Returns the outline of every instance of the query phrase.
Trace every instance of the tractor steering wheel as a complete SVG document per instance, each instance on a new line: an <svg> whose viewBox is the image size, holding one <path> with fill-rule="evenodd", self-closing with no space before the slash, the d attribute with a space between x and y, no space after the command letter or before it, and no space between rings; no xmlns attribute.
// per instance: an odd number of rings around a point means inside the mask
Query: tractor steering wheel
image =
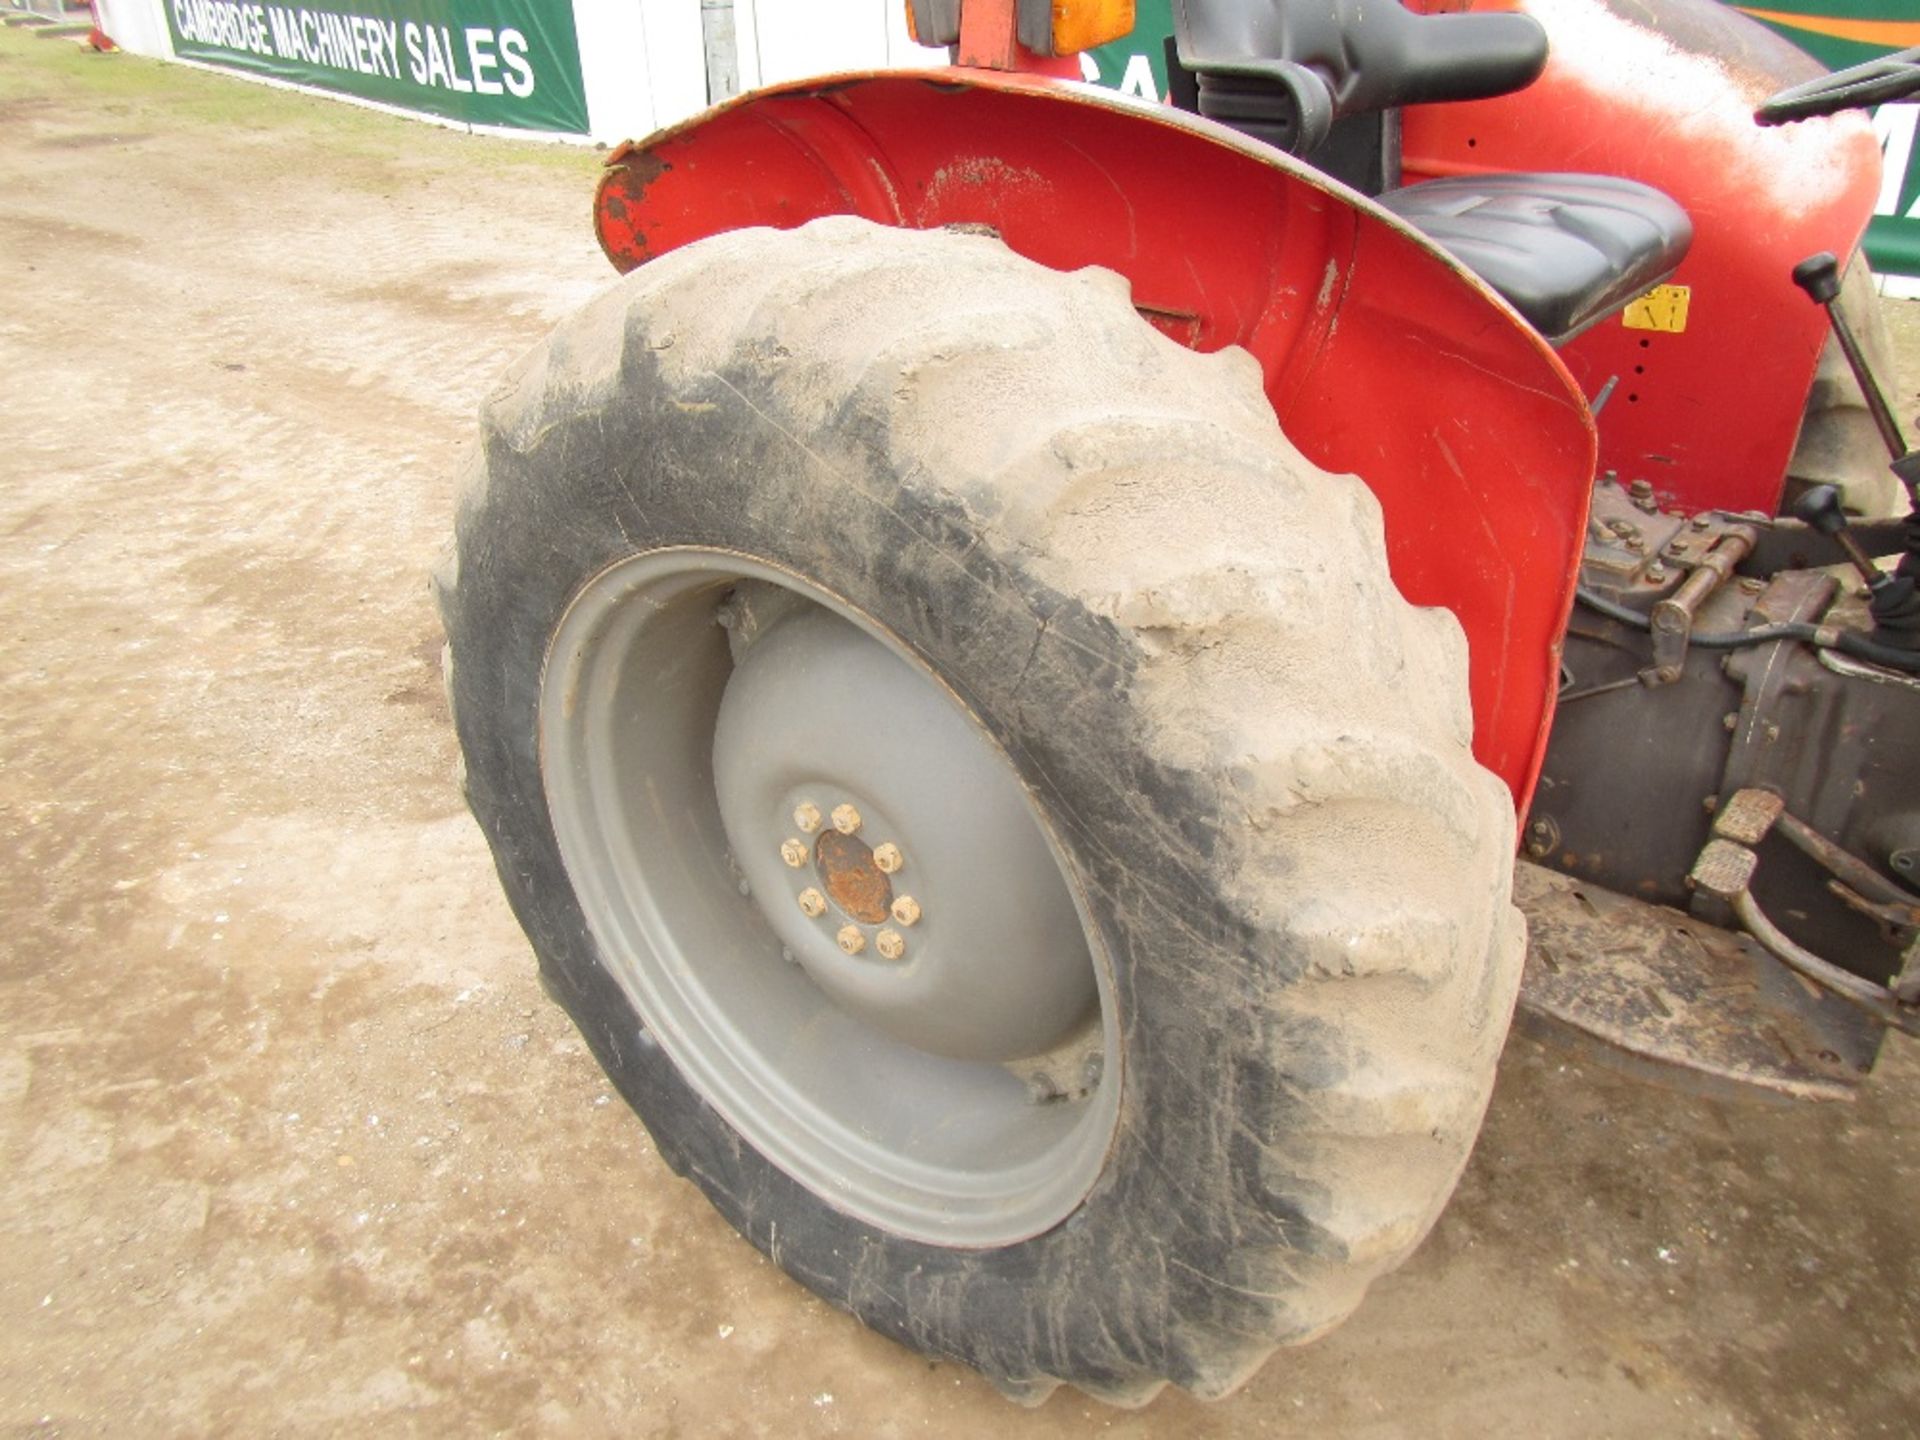
<svg viewBox="0 0 1920 1440"><path fill-rule="evenodd" d="M1920 93L1920 46L1871 60L1777 92L1755 112L1756 123L1765 126L1778 125L1900 99Z"/></svg>

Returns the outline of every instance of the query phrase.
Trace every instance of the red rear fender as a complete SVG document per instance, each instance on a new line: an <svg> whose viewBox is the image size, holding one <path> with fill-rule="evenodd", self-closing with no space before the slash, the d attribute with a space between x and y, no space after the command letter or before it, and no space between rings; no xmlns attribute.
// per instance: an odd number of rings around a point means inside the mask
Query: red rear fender
<svg viewBox="0 0 1920 1440"><path fill-rule="evenodd" d="M1470 639L1476 755L1509 783L1523 812L1538 767L1558 676L1558 651L1580 549L1593 464L1594 436L1581 392L1546 345L1483 285L1384 212L1312 172L1208 122L1077 85L977 71L848 76L763 91L611 156L595 204L600 243L622 271L714 232L749 226L793 227L825 214L856 214L884 224L926 228L961 222L990 224L1013 249L1057 270L1103 265L1129 278L1140 312L1175 339L1204 351L1240 344L1259 360L1277 416L1294 443L1322 468L1357 473L1382 501L1393 576L1411 601L1453 609Z"/></svg>

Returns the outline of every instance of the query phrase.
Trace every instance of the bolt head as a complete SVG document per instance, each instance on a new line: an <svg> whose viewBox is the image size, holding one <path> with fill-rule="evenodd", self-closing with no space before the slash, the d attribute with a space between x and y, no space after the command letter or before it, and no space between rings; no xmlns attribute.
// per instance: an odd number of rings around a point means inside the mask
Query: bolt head
<svg viewBox="0 0 1920 1440"><path fill-rule="evenodd" d="M862 824L862 818L858 810L851 804L845 803L835 807L830 817L835 829L844 834L851 835L858 832Z"/></svg>
<svg viewBox="0 0 1920 1440"><path fill-rule="evenodd" d="M818 807L810 801L801 803L794 809L792 817L794 825L804 833L809 834L817 830L823 818Z"/></svg>
<svg viewBox="0 0 1920 1440"><path fill-rule="evenodd" d="M811 918L817 918L825 912L826 900L822 892L816 888L810 887L800 892L797 898L799 907L804 914Z"/></svg>
<svg viewBox="0 0 1920 1440"><path fill-rule="evenodd" d="M890 908L893 919L902 926L910 927L917 923L922 915L921 907L915 898L910 895L900 895L894 899Z"/></svg>
<svg viewBox="0 0 1920 1440"><path fill-rule="evenodd" d="M836 942L843 952L849 955L858 955L866 946L866 937L856 925L849 924L841 927L836 936Z"/></svg>
<svg viewBox="0 0 1920 1440"><path fill-rule="evenodd" d="M808 847L798 838L788 838L781 843L780 853L783 860L790 868L800 868L806 864L808 857Z"/></svg>
<svg viewBox="0 0 1920 1440"><path fill-rule="evenodd" d="M889 874L897 873L904 866L904 857L898 846L891 842L884 842L872 851L874 864L883 872Z"/></svg>
<svg viewBox="0 0 1920 1440"><path fill-rule="evenodd" d="M879 932L875 938L875 947L881 956L889 961L901 959L906 949L904 937L897 931L892 929L886 929Z"/></svg>
<svg viewBox="0 0 1920 1440"><path fill-rule="evenodd" d="M1026 1077L1025 1083L1028 1103L1037 1105L1050 1103L1063 1098L1063 1092L1054 1080L1044 1072L1034 1072Z"/></svg>

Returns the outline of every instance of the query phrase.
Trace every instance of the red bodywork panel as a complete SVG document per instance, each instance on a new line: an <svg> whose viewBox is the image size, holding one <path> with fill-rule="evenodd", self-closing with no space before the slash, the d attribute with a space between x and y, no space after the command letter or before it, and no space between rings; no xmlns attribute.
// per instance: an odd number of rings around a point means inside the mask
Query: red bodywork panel
<svg viewBox="0 0 1920 1440"><path fill-rule="evenodd" d="M792 227L831 213L922 229L967 221L993 226L1011 248L1053 269L1107 266L1132 281L1136 306L1167 334L1204 352L1241 344L1261 362L1270 399L1288 436L1320 467L1357 473L1382 501L1393 578L1410 601L1453 609L1469 637L1476 756L1509 784L1523 815L1540 762L1557 683L1559 646L1583 535L1593 464L1593 432L1580 391L1550 350L1489 289L1396 220L1304 167L1208 122L1082 86L983 70L834 77L762 91L611 156L596 199L596 226L605 251L621 271L716 232L751 226Z"/></svg>
<svg viewBox="0 0 1920 1440"><path fill-rule="evenodd" d="M1791 285L1791 267L1821 249L1849 257L1871 216L1879 183L1879 148L1865 119L1853 115L1764 130L1752 123L1752 109L1780 87L1823 74L1823 67L1767 29L1712 0L1477 0L1428 0L1425 10L1524 9L1546 26L1553 49L1544 76L1526 91L1489 101L1410 108L1403 113L1405 182L1490 171L1572 170L1625 176L1653 185L1679 201L1695 222L1694 246L1670 283L1691 289L1687 328L1680 334L1627 327L1619 316L1606 319L1561 349L1562 359L1590 396L1616 375L1620 380L1600 418L1600 464L1626 481L1645 478L1666 506L1777 512L1785 474L1828 327L1824 314Z"/></svg>

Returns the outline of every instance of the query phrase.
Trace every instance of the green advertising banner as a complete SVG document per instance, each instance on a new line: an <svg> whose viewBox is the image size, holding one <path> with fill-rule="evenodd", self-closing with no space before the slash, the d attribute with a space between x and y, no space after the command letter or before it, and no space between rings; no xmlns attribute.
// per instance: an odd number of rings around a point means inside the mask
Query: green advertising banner
<svg viewBox="0 0 1920 1440"><path fill-rule="evenodd" d="M1891 51L1920 45L1920 0L1781 0L1770 8L1735 6L1800 46L1832 69L1843 68ZM1872 118L1883 149L1885 178L1866 244L1870 261L1882 276L1897 277L1887 285L1891 291L1920 297L1920 102L1882 105ZM1085 79L1149 99L1163 99L1166 93L1162 43L1172 30L1171 0L1138 0L1134 33L1082 58Z"/></svg>
<svg viewBox="0 0 1920 1440"><path fill-rule="evenodd" d="M1174 32L1170 0L1136 0L1134 30L1122 39L1081 56L1083 79L1150 100L1163 101L1167 94L1163 41Z"/></svg>
<svg viewBox="0 0 1920 1440"><path fill-rule="evenodd" d="M348 0L352 11L315 9L249 0L163 0L177 55L468 123L583 134L589 126L571 0Z"/></svg>

